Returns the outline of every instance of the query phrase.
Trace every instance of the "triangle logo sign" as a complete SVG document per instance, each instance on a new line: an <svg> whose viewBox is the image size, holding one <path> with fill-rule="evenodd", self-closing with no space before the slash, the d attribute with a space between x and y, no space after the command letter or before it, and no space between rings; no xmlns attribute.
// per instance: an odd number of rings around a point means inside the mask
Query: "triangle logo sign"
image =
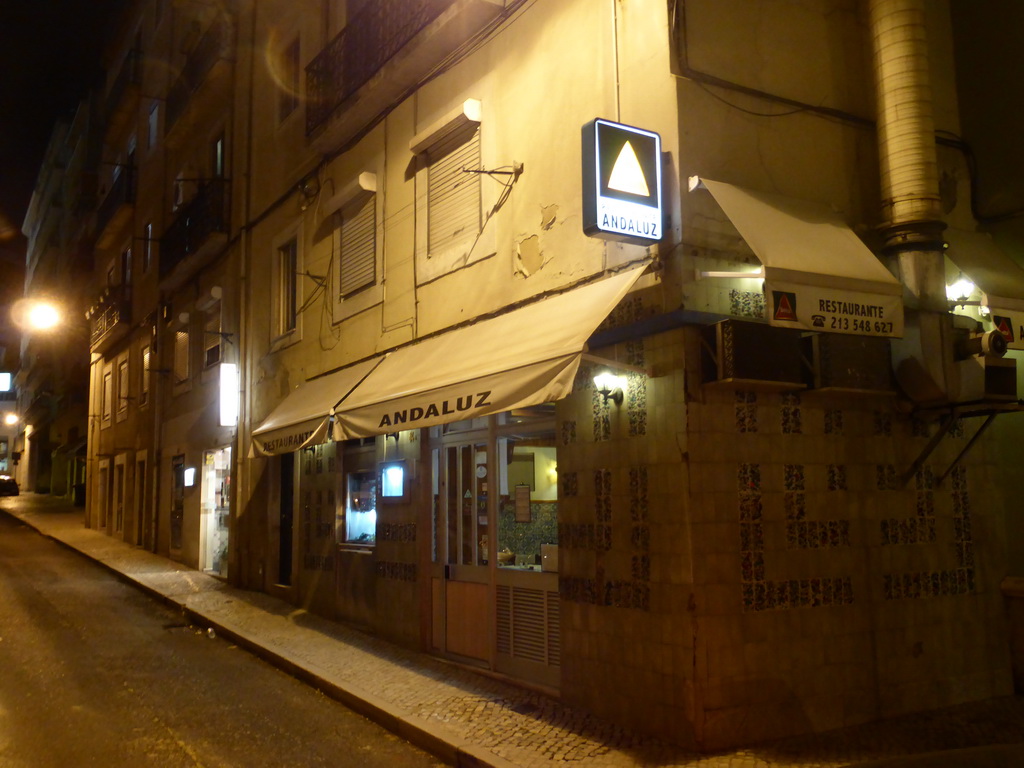
<svg viewBox="0 0 1024 768"><path fill-rule="evenodd" d="M994 321L996 328L1004 337L1008 343L1014 343L1013 327L1009 317L1001 316L994 316Z"/></svg>
<svg viewBox="0 0 1024 768"><path fill-rule="evenodd" d="M644 197L648 197L650 193L646 179L636 154L630 142L625 141L613 166L608 183L608 187L614 190Z"/></svg>
<svg viewBox="0 0 1024 768"><path fill-rule="evenodd" d="M774 319L778 321L797 321L796 306L796 294L792 292L773 291L774 307Z"/></svg>

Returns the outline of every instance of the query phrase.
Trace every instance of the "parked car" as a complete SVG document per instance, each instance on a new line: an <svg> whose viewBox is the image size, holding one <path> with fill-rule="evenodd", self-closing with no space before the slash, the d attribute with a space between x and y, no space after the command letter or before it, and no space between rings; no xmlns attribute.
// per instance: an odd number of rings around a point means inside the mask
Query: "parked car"
<svg viewBox="0 0 1024 768"><path fill-rule="evenodd" d="M6 475L0 475L0 496L15 496L19 495L19 488L17 483L13 477Z"/></svg>

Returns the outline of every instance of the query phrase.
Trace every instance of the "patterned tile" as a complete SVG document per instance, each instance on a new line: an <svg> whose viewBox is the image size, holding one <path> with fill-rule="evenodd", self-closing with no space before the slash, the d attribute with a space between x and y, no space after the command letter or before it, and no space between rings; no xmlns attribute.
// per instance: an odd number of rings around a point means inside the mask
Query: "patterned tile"
<svg viewBox="0 0 1024 768"><path fill-rule="evenodd" d="M844 434L844 426L843 411L840 409L826 409L824 412L824 431L826 435L833 435L840 436Z"/></svg>
<svg viewBox="0 0 1024 768"><path fill-rule="evenodd" d="M729 293L730 309L730 314L741 317L760 318L765 317L765 304L763 291L742 291L734 289Z"/></svg>
<svg viewBox="0 0 1024 768"><path fill-rule="evenodd" d="M784 393L782 396L781 419L782 423L781 425L783 434L798 434L802 433L802 412L800 395L796 393Z"/></svg>

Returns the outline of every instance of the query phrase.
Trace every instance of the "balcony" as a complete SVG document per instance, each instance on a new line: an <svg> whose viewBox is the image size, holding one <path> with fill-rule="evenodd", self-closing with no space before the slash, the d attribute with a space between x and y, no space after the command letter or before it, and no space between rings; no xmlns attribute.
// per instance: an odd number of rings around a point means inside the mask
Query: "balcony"
<svg viewBox="0 0 1024 768"><path fill-rule="evenodd" d="M129 334L131 323L131 297L128 288L123 286L107 286L86 314L90 324L90 352L102 354Z"/></svg>
<svg viewBox="0 0 1024 768"><path fill-rule="evenodd" d="M228 179L198 179L196 195L179 209L175 218L165 231L160 243L160 282L162 288L172 290L180 285L206 265L227 244L228 216Z"/></svg>
<svg viewBox="0 0 1024 768"><path fill-rule="evenodd" d="M179 76L169 89L167 96L165 122L165 133L167 141L173 146L178 146L181 137L200 115L217 110L229 93L232 28L226 19L219 16L206 30L188 56Z"/></svg>
<svg viewBox="0 0 1024 768"><path fill-rule="evenodd" d="M446 58L502 13L504 0L379 0L365 5L307 67L307 107L306 132L317 152L329 152L353 137L383 111L400 100Z"/></svg>
<svg viewBox="0 0 1024 768"><path fill-rule="evenodd" d="M104 116L108 134L117 133L124 127L135 112L141 79L141 52L132 48L126 55L117 76L113 82L107 96L104 108Z"/></svg>
<svg viewBox="0 0 1024 768"><path fill-rule="evenodd" d="M109 247L123 225L131 216L132 207L135 201L136 189L136 173L133 165L123 166L97 211L96 221L97 247L102 248Z"/></svg>

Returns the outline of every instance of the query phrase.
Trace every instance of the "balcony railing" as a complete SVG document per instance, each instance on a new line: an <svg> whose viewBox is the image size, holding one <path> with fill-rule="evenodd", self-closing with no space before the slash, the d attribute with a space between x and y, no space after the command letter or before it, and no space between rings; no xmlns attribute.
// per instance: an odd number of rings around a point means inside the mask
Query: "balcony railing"
<svg viewBox="0 0 1024 768"><path fill-rule="evenodd" d="M136 173L133 165L125 165L121 170L104 199L97 210L96 232L102 233L120 207L135 203L136 185Z"/></svg>
<svg viewBox="0 0 1024 768"><path fill-rule="evenodd" d="M108 122L120 103L130 85L138 85L141 81L141 56L138 50L132 49L127 54L107 96L105 107L105 114Z"/></svg>
<svg viewBox="0 0 1024 768"><path fill-rule="evenodd" d="M424 28L452 4L452 0L379 0L367 4L351 19L347 25L306 68L308 97L306 127L307 135L311 134L327 121L336 108L368 81Z"/></svg>
<svg viewBox="0 0 1024 768"><path fill-rule="evenodd" d="M90 322L90 349L94 352L101 352L108 346L128 332L131 319L131 296L126 286L108 286L98 298L96 304L88 310L87 316Z"/></svg>
<svg viewBox="0 0 1024 768"><path fill-rule="evenodd" d="M160 277L164 278L187 257L199 251L212 234L227 232L227 179L216 178L195 181L198 187L196 195L180 209L161 239L160 248Z"/></svg>
<svg viewBox="0 0 1024 768"><path fill-rule="evenodd" d="M228 38L229 26L223 18L219 18L210 25L188 57L180 75L168 91L166 109L166 130L170 130L184 112L194 92L199 89L206 77L223 53Z"/></svg>

